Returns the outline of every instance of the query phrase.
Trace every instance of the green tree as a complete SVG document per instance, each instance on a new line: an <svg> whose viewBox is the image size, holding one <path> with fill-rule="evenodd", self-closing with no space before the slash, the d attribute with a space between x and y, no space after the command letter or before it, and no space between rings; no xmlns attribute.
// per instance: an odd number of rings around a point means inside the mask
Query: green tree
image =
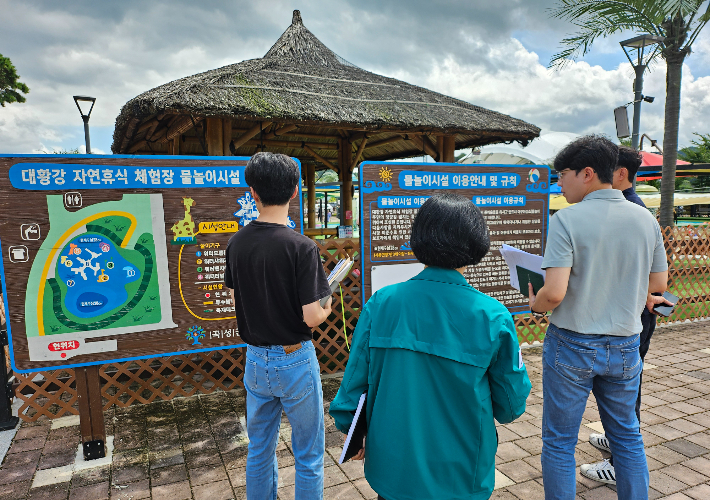
<svg viewBox="0 0 710 500"><path fill-rule="evenodd" d="M710 163L710 134L704 134L694 133L698 138L698 140L691 140L692 146L682 148L679 152L679 159L693 163ZM691 182L694 188L706 188L710 187L710 176L702 175L697 177L691 178Z"/></svg>
<svg viewBox="0 0 710 500"><path fill-rule="evenodd" d="M25 97L20 94L20 92L25 94L29 93L29 89L27 85L18 81L20 77L17 73L15 68L10 59L0 54L0 106L4 107L6 103L11 103L15 102L22 103L26 101Z"/></svg>
<svg viewBox="0 0 710 500"><path fill-rule="evenodd" d="M673 225L673 199L678 146L678 135L681 91L682 66L700 32L710 20L710 5L701 13L704 0L559 0L557 6L550 11L553 17L569 20L576 26L578 32L562 40L563 50L551 58L550 67L562 66L571 59L587 54L596 39L627 31L652 34L665 37L665 41L659 44L651 59L662 58L666 61L666 93L663 147L664 155L661 188L660 224L664 227Z"/></svg>

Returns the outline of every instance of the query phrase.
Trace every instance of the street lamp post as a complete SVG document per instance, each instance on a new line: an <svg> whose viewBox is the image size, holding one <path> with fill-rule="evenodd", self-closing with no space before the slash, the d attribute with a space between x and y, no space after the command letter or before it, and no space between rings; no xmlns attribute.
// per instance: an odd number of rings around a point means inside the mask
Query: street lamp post
<svg viewBox="0 0 710 500"><path fill-rule="evenodd" d="M82 119L84 123L85 139L86 147L86 154L91 154L90 142L89 127L89 123L90 115L93 109L96 99L97 98L85 96L72 96L80 112ZM91 103L87 113L86 114L79 103ZM88 107L88 104L84 105Z"/></svg>
<svg viewBox="0 0 710 500"><path fill-rule="evenodd" d="M643 34L636 37L620 42L622 49L633 67L635 71L634 90L634 108L632 138L632 147L637 150L639 145L641 102L645 99L648 103L653 102L653 97L644 97L642 93L643 85L643 75L649 62L658 48L658 44L664 41L665 37L647 34ZM635 62L628 52L636 50ZM653 48L646 57L646 48Z"/></svg>

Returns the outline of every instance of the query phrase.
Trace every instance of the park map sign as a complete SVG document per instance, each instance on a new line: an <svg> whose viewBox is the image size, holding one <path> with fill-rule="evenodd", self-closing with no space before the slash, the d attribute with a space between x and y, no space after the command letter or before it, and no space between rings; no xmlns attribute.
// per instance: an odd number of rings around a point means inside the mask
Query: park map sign
<svg viewBox="0 0 710 500"><path fill-rule="evenodd" d="M423 265L417 261L410 247L411 227L419 207L435 192L449 191L466 197L480 209L488 225L491 243L490 251L477 266L470 266L465 273L466 279L472 286L498 300L514 314L529 311L527 298L510 286L509 269L498 250L504 243L536 255L543 255L549 216L549 167L536 165L504 165L380 162L364 162L360 165L361 249L362 280L365 300L382 287L411 278L423 270Z"/></svg>
<svg viewBox="0 0 710 500"><path fill-rule="evenodd" d="M54 155L0 156L0 241L2 282L8 325L12 366L18 373L210 350L242 345L228 288L223 285L228 238L259 215L243 175L248 158L142 156ZM301 196L291 202L289 217L292 229L302 231Z"/></svg>

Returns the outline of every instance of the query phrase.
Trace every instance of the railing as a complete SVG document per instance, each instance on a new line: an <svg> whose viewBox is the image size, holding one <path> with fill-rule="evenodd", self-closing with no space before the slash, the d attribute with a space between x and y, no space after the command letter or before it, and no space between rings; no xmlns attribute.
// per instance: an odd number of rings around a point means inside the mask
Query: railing
<svg viewBox="0 0 710 500"><path fill-rule="evenodd" d="M101 367L103 404L106 409L114 405L121 407L150 402L241 387L244 362L244 349L226 349L208 353L190 354L121 363L109 363ZM669 319L659 319L660 324L710 318L710 287L708 283L708 255L710 239L710 228L703 226L687 226L667 230L663 236L670 264L669 290L681 298L674 313ZM323 373L335 373L345 369L348 353L343 326L350 342L362 304L359 273L355 267L342 286L342 302L340 292L334 296L333 313L324 324L314 330L314 341ZM69 414L78 414L77 397L73 370L67 369L25 375L17 374L16 397L21 398L20 416L23 420L33 421L43 417L54 418ZM325 267L330 270L340 258L346 255L357 258L359 251L358 240L316 240L321 249ZM536 345L544 339L546 320L537 320L528 315L518 315L514 318L521 345Z"/></svg>

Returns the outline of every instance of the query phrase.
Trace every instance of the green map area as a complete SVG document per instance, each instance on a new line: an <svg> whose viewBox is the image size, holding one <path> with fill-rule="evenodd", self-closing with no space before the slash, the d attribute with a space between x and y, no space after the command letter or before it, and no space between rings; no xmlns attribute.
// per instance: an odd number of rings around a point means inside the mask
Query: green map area
<svg viewBox="0 0 710 500"><path fill-rule="evenodd" d="M161 312L161 279L166 282L167 276L160 277L160 268L167 269L165 250L156 251L153 214L159 212L159 218L155 216L157 227L163 227L162 214L162 199L160 195L138 194L124 194L122 200L97 203L71 213L64 208L62 196L48 195L47 200L50 223L50 230L33 262L27 289L25 308L28 338L40 336L56 336L80 332L102 334L111 334L149 330L165 321L172 323L171 318L163 318ZM164 233L157 236L165 239Z"/></svg>
<svg viewBox="0 0 710 500"><path fill-rule="evenodd" d="M99 219L86 226L87 232L83 234L107 238L115 245L114 249L120 256L135 267L140 278L124 285L127 301L119 304L103 313L87 318L74 315L68 310L66 299L69 289L65 280L54 278L47 279L49 286L45 288L43 302L45 335L101 329L109 327L122 327L143 324L158 323L161 319L161 311L159 301L159 291L155 269L155 247L152 234L146 233L140 235L134 249L130 250L120 247L131 221L124 217L117 216ZM55 276L59 276L63 265L57 260Z"/></svg>

